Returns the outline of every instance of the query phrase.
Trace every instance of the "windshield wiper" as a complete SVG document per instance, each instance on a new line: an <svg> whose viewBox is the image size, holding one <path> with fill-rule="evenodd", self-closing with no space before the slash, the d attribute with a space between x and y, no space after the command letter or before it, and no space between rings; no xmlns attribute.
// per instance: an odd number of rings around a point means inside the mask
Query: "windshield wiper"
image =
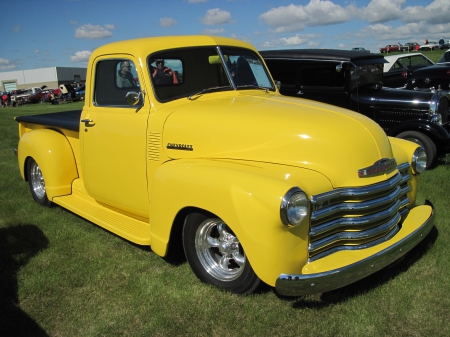
<svg viewBox="0 0 450 337"><path fill-rule="evenodd" d="M261 86L255 85L239 85L238 84L237 89L259 89L263 90L267 93L269 90L269 88Z"/></svg>
<svg viewBox="0 0 450 337"><path fill-rule="evenodd" d="M220 91L228 89L233 89L229 86L220 86L216 87L206 88L194 94L188 96L187 99L191 100L196 96L203 95L201 94L208 93L218 91Z"/></svg>

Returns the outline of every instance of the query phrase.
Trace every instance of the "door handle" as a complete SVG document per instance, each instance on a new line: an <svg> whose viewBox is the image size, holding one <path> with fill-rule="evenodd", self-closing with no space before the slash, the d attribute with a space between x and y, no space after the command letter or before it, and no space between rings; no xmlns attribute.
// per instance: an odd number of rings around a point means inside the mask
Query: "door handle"
<svg viewBox="0 0 450 337"><path fill-rule="evenodd" d="M84 119L80 120L81 123L85 123L85 127L90 127L95 125L94 121L90 119Z"/></svg>

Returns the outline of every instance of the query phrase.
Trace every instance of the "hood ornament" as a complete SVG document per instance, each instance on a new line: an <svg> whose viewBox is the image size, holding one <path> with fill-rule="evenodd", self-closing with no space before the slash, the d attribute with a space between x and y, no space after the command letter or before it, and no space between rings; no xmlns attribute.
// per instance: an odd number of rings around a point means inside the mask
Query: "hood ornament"
<svg viewBox="0 0 450 337"><path fill-rule="evenodd" d="M396 161L397 160L393 159L384 158L376 162L371 166L358 170L358 176L359 178L363 178L375 176L389 173L394 170L397 166Z"/></svg>

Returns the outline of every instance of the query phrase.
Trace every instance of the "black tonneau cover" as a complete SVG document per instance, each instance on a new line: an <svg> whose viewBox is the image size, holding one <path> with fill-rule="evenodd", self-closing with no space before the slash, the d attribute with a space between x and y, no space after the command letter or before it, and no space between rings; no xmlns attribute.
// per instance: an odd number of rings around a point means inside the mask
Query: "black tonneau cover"
<svg viewBox="0 0 450 337"><path fill-rule="evenodd" d="M79 131L80 122L80 118L82 110L71 110L73 111L68 111L36 115L15 117L15 121L22 122L32 123L36 124L62 128L74 131Z"/></svg>

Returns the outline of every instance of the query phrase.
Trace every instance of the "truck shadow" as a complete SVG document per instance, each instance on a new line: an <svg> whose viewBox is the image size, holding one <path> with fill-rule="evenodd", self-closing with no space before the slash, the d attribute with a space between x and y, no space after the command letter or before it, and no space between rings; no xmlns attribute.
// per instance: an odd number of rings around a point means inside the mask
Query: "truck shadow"
<svg viewBox="0 0 450 337"><path fill-rule="evenodd" d="M17 274L20 268L24 267L29 261L33 257L48 246L48 240L40 229L34 225L25 224L12 227L0 228L0 334L3 336L32 336L43 337L48 335L28 314L21 309L18 296L18 285Z"/></svg>
<svg viewBox="0 0 450 337"><path fill-rule="evenodd" d="M426 253L433 245L437 239L438 235L438 230L434 226L428 236L420 243L400 259L379 271L361 280L347 286L328 292L316 295L297 297L292 303L292 307L300 309L306 308L313 309L320 309L328 306L332 304L336 304L344 302L352 297L364 295L366 293L395 278L399 275L405 272L414 264L423 257ZM282 299L292 302L292 298L278 296Z"/></svg>

